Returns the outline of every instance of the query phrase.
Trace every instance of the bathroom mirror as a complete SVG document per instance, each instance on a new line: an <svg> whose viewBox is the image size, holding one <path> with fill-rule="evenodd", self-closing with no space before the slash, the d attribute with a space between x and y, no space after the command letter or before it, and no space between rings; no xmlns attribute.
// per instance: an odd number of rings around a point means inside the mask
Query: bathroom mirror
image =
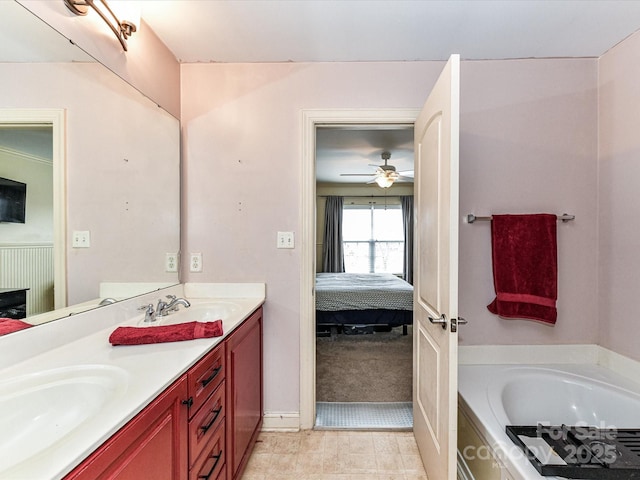
<svg viewBox="0 0 640 480"><path fill-rule="evenodd" d="M179 121L16 2L0 2L0 71L3 87L0 91L0 176L26 185L25 222L0 222L0 288L31 288L38 279L7 280L12 265L23 271L38 263L37 247L62 248L63 267L67 278L58 290L65 290L65 308L33 317L27 304L28 319L40 323L98 306L101 297L125 298L178 282L177 266L166 260L179 252L180 222L180 132ZM29 111L61 111L63 163L59 180L64 186L56 191L62 207L57 217L66 224L56 245L56 235L40 231L33 221L56 228L55 221L41 219L53 208L42 199L44 191L55 204L56 188L26 174L27 169L11 163L16 159L41 166L51 161L45 148L32 149L48 125L28 121ZM2 112L24 114L25 120L17 123L2 121ZM14 133L29 123L32 131L19 141Z"/></svg>

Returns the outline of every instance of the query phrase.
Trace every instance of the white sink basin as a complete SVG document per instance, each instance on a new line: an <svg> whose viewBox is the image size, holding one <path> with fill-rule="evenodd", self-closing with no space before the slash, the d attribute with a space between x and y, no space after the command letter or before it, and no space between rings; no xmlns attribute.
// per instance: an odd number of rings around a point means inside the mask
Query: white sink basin
<svg viewBox="0 0 640 480"><path fill-rule="evenodd" d="M192 303L191 307L180 307L180 310L163 317L158 317L155 322L149 325L171 325L179 323L191 322L195 321L204 322L214 321L219 319L223 320L227 319L241 307L238 304L230 301L212 301L210 302Z"/></svg>
<svg viewBox="0 0 640 480"><path fill-rule="evenodd" d="M50 370L27 375L0 382L0 463L0 477L8 469L37 455L68 435L90 418L98 414L105 404L123 395L127 389L128 375L123 369L103 365L83 365Z"/></svg>

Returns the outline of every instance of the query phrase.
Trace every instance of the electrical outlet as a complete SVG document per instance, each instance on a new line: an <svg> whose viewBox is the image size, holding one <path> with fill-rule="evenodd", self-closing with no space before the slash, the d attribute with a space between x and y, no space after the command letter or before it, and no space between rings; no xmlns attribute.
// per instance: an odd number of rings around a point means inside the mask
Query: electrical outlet
<svg viewBox="0 0 640 480"><path fill-rule="evenodd" d="M90 248L90 231L73 231L72 240L72 248Z"/></svg>
<svg viewBox="0 0 640 480"><path fill-rule="evenodd" d="M174 273L178 271L178 254L176 253L166 253L165 262L165 271L170 273Z"/></svg>
<svg viewBox="0 0 640 480"><path fill-rule="evenodd" d="M294 232L277 232L277 249L294 249Z"/></svg>
<svg viewBox="0 0 640 480"><path fill-rule="evenodd" d="M202 262L202 254L200 253L191 253L190 258L190 272L202 272L203 267Z"/></svg>

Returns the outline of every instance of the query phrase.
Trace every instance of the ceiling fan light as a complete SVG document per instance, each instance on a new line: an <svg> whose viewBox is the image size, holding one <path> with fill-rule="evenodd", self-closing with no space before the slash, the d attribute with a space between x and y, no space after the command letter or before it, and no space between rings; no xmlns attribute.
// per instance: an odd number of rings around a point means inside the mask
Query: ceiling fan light
<svg viewBox="0 0 640 480"><path fill-rule="evenodd" d="M389 176L383 175L379 175L375 180L379 187L384 188L388 188L393 185L395 179Z"/></svg>

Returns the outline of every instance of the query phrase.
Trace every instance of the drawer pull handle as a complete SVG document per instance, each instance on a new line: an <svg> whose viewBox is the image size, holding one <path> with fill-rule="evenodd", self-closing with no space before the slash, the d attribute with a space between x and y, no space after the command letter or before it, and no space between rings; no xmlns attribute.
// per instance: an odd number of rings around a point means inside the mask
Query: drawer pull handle
<svg viewBox="0 0 640 480"><path fill-rule="evenodd" d="M188 399L184 400L181 402L182 404L187 406L187 408L191 408L193 404L193 397L189 397Z"/></svg>
<svg viewBox="0 0 640 480"><path fill-rule="evenodd" d="M211 459L215 459L213 465L208 474L198 474L198 479L202 479L209 480L213 473L216 469L216 467L220 460L222 456L223 452L221 451L216 455L212 455L208 458Z"/></svg>
<svg viewBox="0 0 640 480"><path fill-rule="evenodd" d="M213 415L210 421L205 425L200 427L202 429L203 433L208 431L215 422L222 410L222 406L221 405L218 409L212 410Z"/></svg>
<svg viewBox="0 0 640 480"><path fill-rule="evenodd" d="M219 366L213 370L212 374L207 378L201 381L202 387L203 388L205 387L215 379L220 372L222 368L222 365Z"/></svg>

